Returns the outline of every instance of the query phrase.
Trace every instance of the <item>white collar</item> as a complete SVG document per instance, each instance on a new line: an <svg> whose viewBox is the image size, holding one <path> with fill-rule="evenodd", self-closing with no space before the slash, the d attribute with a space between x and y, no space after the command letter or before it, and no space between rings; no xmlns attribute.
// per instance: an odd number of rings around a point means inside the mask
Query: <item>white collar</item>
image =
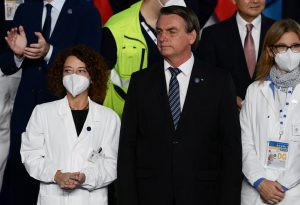
<svg viewBox="0 0 300 205"><path fill-rule="evenodd" d="M236 17L237 25L238 25L240 29L246 29L246 25L250 23L249 22L245 21L241 16L239 13L240 12L237 12ZM253 25L253 29L259 29L261 24L262 19L261 15L258 15L251 23Z"/></svg>
<svg viewBox="0 0 300 205"><path fill-rule="evenodd" d="M50 2L50 3L55 9L59 11L61 11L62 8L65 2L65 0L54 0ZM50 4L49 3L48 1L44 0L44 7L46 4Z"/></svg>
<svg viewBox="0 0 300 205"><path fill-rule="evenodd" d="M191 53L191 57L189 59L179 66L178 67L185 76L189 76L191 73L194 63L194 57L193 53ZM167 71L169 67L174 67L172 66L165 60L164 61L164 67L165 71Z"/></svg>

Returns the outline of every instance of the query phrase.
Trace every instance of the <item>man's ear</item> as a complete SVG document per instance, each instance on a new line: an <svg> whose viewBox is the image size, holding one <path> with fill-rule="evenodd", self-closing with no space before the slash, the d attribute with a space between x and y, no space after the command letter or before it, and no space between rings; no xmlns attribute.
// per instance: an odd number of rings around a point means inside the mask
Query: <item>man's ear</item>
<svg viewBox="0 0 300 205"><path fill-rule="evenodd" d="M193 30L193 31L189 33L189 39L190 45L194 44L195 40L196 42L197 35L195 30Z"/></svg>

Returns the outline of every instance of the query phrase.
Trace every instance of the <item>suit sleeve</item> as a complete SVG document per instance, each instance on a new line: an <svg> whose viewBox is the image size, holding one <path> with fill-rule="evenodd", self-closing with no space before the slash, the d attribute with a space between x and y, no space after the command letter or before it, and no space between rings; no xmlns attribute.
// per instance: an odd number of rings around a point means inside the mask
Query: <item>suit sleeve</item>
<svg viewBox="0 0 300 205"><path fill-rule="evenodd" d="M38 104L34 110L31 116L25 131L22 135L21 150L20 149L21 154L22 162L30 176L40 181L48 183L54 182L54 178L55 174L58 169L56 163L45 156L45 141L46 129L43 125L44 118L41 110Z"/></svg>
<svg viewBox="0 0 300 205"><path fill-rule="evenodd" d="M220 204L240 205L241 186L242 178L242 155L241 140L240 127L235 98L236 100L233 82L230 75L228 73L224 82L220 106L220 130L223 136L222 139L222 149L221 174L222 172L221 181L221 190Z"/></svg>
<svg viewBox="0 0 300 205"><path fill-rule="evenodd" d="M253 114L250 110L256 110L252 106L251 102L255 101L257 91L252 89L254 88L251 84L248 88L245 100L240 113L240 120L242 137L243 159L243 166L242 170L249 183L253 186L255 182L261 178L266 178L266 176L263 165L261 163L255 147L254 140L254 128L255 124Z"/></svg>
<svg viewBox="0 0 300 205"><path fill-rule="evenodd" d="M137 189L136 184L136 161L135 157L136 145L136 141L138 133L137 131L138 127L138 117L137 106L138 104L136 95L137 87L135 78L135 74L133 74L130 83L128 91L122 119L121 128L118 161L117 175L118 181L118 189L119 205L138 205Z"/></svg>
<svg viewBox="0 0 300 205"><path fill-rule="evenodd" d="M22 65L19 67L17 67L17 66L14 59L14 53L9 49L8 51L3 53L0 57L0 68L4 74L9 75L11 75L15 73L21 69ZM22 25L22 21L24 13L24 7L22 3L17 9L13 20L13 27L15 27L21 25Z"/></svg>
<svg viewBox="0 0 300 205"><path fill-rule="evenodd" d="M118 116L115 112L106 122L104 135L104 139L102 143L102 151L100 156L95 163L89 162L89 166L88 166L81 170L86 176L86 181L82 185L82 187L87 189L91 191L106 186L112 182L116 179L117 160L118 146L119 141L120 121Z"/></svg>

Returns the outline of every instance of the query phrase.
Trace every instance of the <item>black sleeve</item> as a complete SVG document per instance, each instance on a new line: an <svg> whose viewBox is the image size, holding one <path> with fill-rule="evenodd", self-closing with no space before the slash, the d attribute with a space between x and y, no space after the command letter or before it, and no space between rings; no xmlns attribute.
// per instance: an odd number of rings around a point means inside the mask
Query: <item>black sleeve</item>
<svg viewBox="0 0 300 205"><path fill-rule="evenodd" d="M236 107L236 96L233 81L229 73L223 82L223 94L221 98L219 120L219 125L222 136L222 150L221 171L222 175L221 178L220 191L221 195L219 198L220 202L219 204L225 205L229 204L232 205L240 205L241 195L242 171L242 156L241 133L240 124L239 122L238 111Z"/></svg>
<svg viewBox="0 0 300 205"><path fill-rule="evenodd" d="M112 69L116 63L117 59L117 49L115 40L111 32L108 28L104 27L102 33L103 36L102 41L101 52L100 52L102 55L107 61L109 68L111 68Z"/></svg>
<svg viewBox="0 0 300 205"><path fill-rule="evenodd" d="M136 182L136 144L138 132L138 119L137 106L138 104L136 95L137 91L137 87L135 81L135 74L133 74L131 78L123 113L121 126L119 148L118 154L117 171L117 178L118 180L117 185L119 205L138 205L138 200Z"/></svg>

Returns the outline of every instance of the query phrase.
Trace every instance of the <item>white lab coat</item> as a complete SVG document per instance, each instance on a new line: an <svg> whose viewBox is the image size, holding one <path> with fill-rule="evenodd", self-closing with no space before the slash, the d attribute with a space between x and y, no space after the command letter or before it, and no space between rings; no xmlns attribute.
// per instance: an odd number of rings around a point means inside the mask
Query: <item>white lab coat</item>
<svg viewBox="0 0 300 205"><path fill-rule="evenodd" d="M64 99L36 106L27 125L26 131L22 135L21 154L22 160L30 176L40 181L40 188L37 205L107 205L107 185L116 179L116 170L120 123L118 115L110 109L95 103L89 99L89 111L83 128L79 137L77 135L71 111L68 104L66 96ZM80 188L71 191L62 189L54 181L54 176L57 170L64 172L75 172L79 171L85 174L86 180ZM94 163L89 161L89 155L93 150L97 151L101 147L102 149L101 155Z"/></svg>
<svg viewBox="0 0 300 205"><path fill-rule="evenodd" d="M287 114L286 125L284 129L284 135L280 138L289 142L289 158L288 158L286 170L277 170L264 167L265 164L267 148L267 139L278 140L279 138L279 132L280 128L279 123L279 109L275 109L275 103L272 90L270 86L271 81L265 81L263 82L253 82L248 88L245 101L240 114L240 120L242 132L243 160L243 172L246 178L243 182L242 187L242 205L257 205L264 204L260 198L259 193L252 185L253 185L255 181L262 177L270 180L277 181L282 185L289 189L286 193L285 198L278 204L285 205L299 204L300 200L300 122L300 85L298 84L293 92Z"/></svg>
<svg viewBox="0 0 300 205"><path fill-rule="evenodd" d="M0 71L0 193L3 181L3 177L7 160L8 152L9 154L10 138L10 124L12 111L17 89L19 85L20 80L22 71L20 70L16 73L12 75L6 76L2 73L1 68Z"/></svg>

